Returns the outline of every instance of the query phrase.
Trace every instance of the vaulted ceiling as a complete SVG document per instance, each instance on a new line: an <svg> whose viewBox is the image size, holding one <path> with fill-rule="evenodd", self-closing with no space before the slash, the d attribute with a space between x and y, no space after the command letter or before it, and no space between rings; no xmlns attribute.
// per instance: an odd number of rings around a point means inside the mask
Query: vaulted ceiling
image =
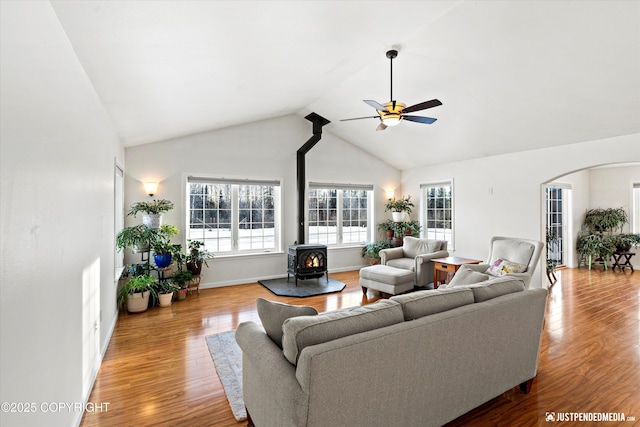
<svg viewBox="0 0 640 427"><path fill-rule="evenodd" d="M587 141L640 132L640 2L632 1L220 1L50 1L78 57L126 147L292 114L303 116L313 111L332 121L324 129L403 170L426 165ZM346 118L375 115L375 111L361 100L390 101L389 61L384 53L394 47L400 53L393 63L393 97L408 106L437 97L444 105L418 113L439 119L431 125L408 122L377 132L378 119L341 122Z"/></svg>

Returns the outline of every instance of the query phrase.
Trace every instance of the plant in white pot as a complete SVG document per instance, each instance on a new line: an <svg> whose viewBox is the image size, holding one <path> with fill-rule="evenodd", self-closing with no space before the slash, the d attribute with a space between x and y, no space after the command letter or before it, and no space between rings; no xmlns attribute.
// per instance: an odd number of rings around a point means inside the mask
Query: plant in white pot
<svg viewBox="0 0 640 427"><path fill-rule="evenodd" d="M155 286L159 280L147 274L131 277L128 282L123 285L118 294L118 305L121 309L126 303L127 309L130 313L136 313L146 311L149 305L149 301L153 296L153 301L155 301L157 297Z"/></svg>
<svg viewBox="0 0 640 427"><path fill-rule="evenodd" d="M385 211L392 211L392 217L394 222L401 222L405 220L406 214L411 214L412 209L415 205L411 201L411 195L409 195L399 199L393 198L388 200L385 206Z"/></svg>
<svg viewBox="0 0 640 427"><path fill-rule="evenodd" d="M171 210L174 206L171 201L164 199L160 199L158 200L154 200L150 202L137 202L132 205L128 214L135 217L139 212L143 213L142 221L147 227L156 229L161 227L162 223L162 214Z"/></svg>
<svg viewBox="0 0 640 427"><path fill-rule="evenodd" d="M181 289L168 280L160 280L155 286L158 297L160 307L167 307L171 306L174 293Z"/></svg>

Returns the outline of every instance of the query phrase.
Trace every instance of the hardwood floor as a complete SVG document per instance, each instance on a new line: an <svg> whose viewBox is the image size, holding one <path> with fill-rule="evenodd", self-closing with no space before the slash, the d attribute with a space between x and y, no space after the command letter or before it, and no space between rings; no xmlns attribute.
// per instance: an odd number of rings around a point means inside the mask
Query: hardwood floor
<svg viewBox="0 0 640 427"><path fill-rule="evenodd" d="M358 285L358 271L331 274L332 278L345 282L347 286L343 292L304 299L277 297L257 283L205 290L167 308L155 308L139 314L121 314L89 400L94 403L109 402L108 412L85 413L81 426L192 426L235 427L247 425L234 420L204 339L207 335L235 329L239 323L249 320L258 321L254 299L261 297L288 303L314 306L321 312L375 301L380 296L371 290L365 298ZM558 281L550 290L541 346L538 374L530 394L522 395L517 387L451 422L447 426L534 426L555 424L544 420L547 413L563 414L581 412L624 413L625 417L635 417L636 421L605 422L607 426L629 426L640 423L640 273L581 269L559 270ZM561 422L565 425L596 426L603 422Z"/></svg>

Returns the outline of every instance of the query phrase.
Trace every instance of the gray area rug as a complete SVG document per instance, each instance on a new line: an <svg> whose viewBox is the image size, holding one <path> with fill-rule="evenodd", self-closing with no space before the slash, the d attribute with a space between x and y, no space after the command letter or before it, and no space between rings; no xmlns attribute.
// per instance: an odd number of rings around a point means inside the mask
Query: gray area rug
<svg viewBox="0 0 640 427"><path fill-rule="evenodd" d="M326 275L325 277L302 280L298 280L297 287L295 277L291 277L288 282L287 277L267 280L261 280L258 282L276 295L280 296L299 297L306 297L325 294L329 293L340 292L347 286L342 282L329 278L327 283Z"/></svg>
<svg viewBox="0 0 640 427"><path fill-rule="evenodd" d="M237 421L243 421L247 419L246 410L243 399L242 380L242 352L235 340L235 331L230 331L207 336L205 337L209 350L231 408L234 416Z"/></svg>

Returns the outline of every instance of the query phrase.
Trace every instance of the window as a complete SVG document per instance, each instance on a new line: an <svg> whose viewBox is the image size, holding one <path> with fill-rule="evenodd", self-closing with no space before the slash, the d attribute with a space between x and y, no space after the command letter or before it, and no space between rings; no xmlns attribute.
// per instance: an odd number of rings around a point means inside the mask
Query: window
<svg viewBox="0 0 640 427"><path fill-rule="evenodd" d="M361 244L370 241L370 211L373 186L362 186L310 183L308 201L308 242L312 244L340 245Z"/></svg>
<svg viewBox="0 0 640 427"><path fill-rule="evenodd" d="M444 240L448 241L448 248L453 249L453 181L440 182L421 185L422 199L422 220L424 229L423 233L425 238L440 240Z"/></svg>
<svg viewBox="0 0 640 427"><path fill-rule="evenodd" d="M279 221L280 185L278 181L246 181L189 177L187 185L188 201L187 224L188 230L187 239L204 241L206 250L217 253L262 252L280 250Z"/></svg>
<svg viewBox="0 0 640 427"><path fill-rule="evenodd" d="M632 212L633 210L632 216L633 214L632 223L632 233L640 233L640 183L633 183L633 207Z"/></svg>

